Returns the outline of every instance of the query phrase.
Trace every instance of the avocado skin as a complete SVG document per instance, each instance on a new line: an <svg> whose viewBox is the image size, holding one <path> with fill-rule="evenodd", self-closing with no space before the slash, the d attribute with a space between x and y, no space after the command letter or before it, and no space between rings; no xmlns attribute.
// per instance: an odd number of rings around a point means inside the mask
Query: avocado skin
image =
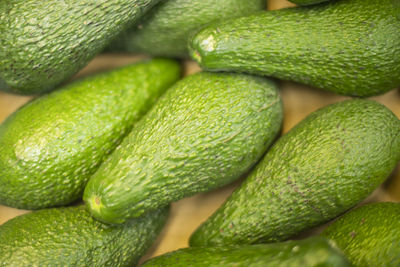
<svg viewBox="0 0 400 267"><path fill-rule="evenodd" d="M12 114L0 127L0 203L17 208L30 209L37 209L67 204L81 197L87 181L103 161L115 148L132 128L134 123L146 112L166 89L179 79L181 70L179 64L170 60L157 59L143 62L93 76L71 84L62 89L43 96L27 104Z"/></svg>
<svg viewBox="0 0 400 267"><path fill-rule="evenodd" d="M267 266L271 267L275 266L308 267L316 266L337 267L351 266L348 261L339 250L336 249L332 241L321 237L312 237L304 240L289 241L280 243L237 246L205 247L193 247L181 249L149 260L142 265L142 267L173 266L182 266L201 267L206 266L215 267L219 266L224 267L258 267Z"/></svg>
<svg viewBox="0 0 400 267"><path fill-rule="evenodd" d="M168 0L160 3L142 18L139 23L122 34L113 41L107 51L134 52L138 52L147 53L152 55L185 58L188 57L187 43L189 39L190 35L194 34L198 29L214 21L221 21L226 19L249 15L266 9L266 0L249 0L245 1L241 0Z"/></svg>
<svg viewBox="0 0 400 267"><path fill-rule="evenodd" d="M155 240L166 221L168 216L168 209L164 208L128 222L122 225L106 225L94 219L86 210L84 205L72 207L54 208L37 211L17 217L0 226L0 266L14 266L18 267L45 266L87 266L95 267L112 266L135 266L139 259Z"/></svg>
<svg viewBox="0 0 400 267"><path fill-rule="evenodd" d="M288 0L291 2L295 4L304 6L307 5L312 5L321 3L326 2L331 0Z"/></svg>
<svg viewBox="0 0 400 267"><path fill-rule="evenodd" d="M332 239L333 239L342 250L354 266L400 266L400 248L399 244L400 236L400 203L379 203L369 204L356 209L346 214L331 225L321 234Z"/></svg>
<svg viewBox="0 0 400 267"><path fill-rule="evenodd" d="M282 119L282 105L275 83L265 78L238 74L199 73L185 78L169 89L143 118L135 126L132 132L125 138L121 144L90 179L85 189L84 200L93 216L105 222L120 223L131 217L137 217L148 211L197 193L211 190L233 181L245 173L258 161L279 132Z"/></svg>
<svg viewBox="0 0 400 267"><path fill-rule="evenodd" d="M122 31L131 25L148 10L160 0L101 0L97 1L89 0L48 0L44 1L28 0L1 0L0 5L0 90L12 93L28 95L42 93L50 90L73 75L83 67Z"/></svg>
<svg viewBox="0 0 400 267"><path fill-rule="evenodd" d="M369 195L393 170L400 158L400 121L392 112L380 104L367 100L350 100L327 106L311 114L276 142L244 182L211 217L198 228L190 238L190 246L266 243L282 241L305 230L331 220L352 207Z"/></svg>
<svg viewBox="0 0 400 267"><path fill-rule="evenodd" d="M204 68L210 71L231 71L270 76L281 79L294 81L313 86L339 94L364 97L381 94L400 86L400 4L398 0L350 0L339 1L308 7L290 8L272 11L261 12L256 15L231 20L210 26L197 33L189 43L191 56Z"/></svg>

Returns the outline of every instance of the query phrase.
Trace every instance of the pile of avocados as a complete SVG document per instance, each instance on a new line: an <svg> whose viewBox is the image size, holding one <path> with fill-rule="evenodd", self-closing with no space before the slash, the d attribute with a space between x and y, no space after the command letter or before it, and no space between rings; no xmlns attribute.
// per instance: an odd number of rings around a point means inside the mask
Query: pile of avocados
<svg viewBox="0 0 400 267"><path fill-rule="evenodd" d="M267 11L265 0L45 0L1 0L0 5L0 90L9 93L38 96L12 114L0 125L0 204L34 211L10 220L0 226L0 266L135 266L163 229L169 215L169 205L175 201L224 186L244 176L244 180L220 208L191 235L188 247L145 261L143 266L400 266L400 203L376 203L356 206L387 179L400 160L400 120L387 107L365 97L376 96L400 87L400 0L293 0L297 7ZM293 81L354 98L326 106L312 113L284 135L280 135L284 115L278 79ZM68 81L93 58L104 51L118 53L146 53L152 58L72 82ZM190 58L197 62L204 71L183 77L180 61ZM320 234L300 239L299 234L328 222L332 223Z"/></svg>

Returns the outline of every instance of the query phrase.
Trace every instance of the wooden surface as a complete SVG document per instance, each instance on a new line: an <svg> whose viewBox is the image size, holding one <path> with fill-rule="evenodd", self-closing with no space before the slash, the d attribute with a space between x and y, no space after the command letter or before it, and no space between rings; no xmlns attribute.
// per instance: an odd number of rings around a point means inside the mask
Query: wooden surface
<svg viewBox="0 0 400 267"><path fill-rule="evenodd" d="M173 203L170 218L167 224L155 245L149 251L145 258L163 253L187 246L188 237L197 227L204 220L216 210L239 183L239 181L233 184L212 192L201 194ZM283 99L285 116L283 128L283 132L286 132L306 116L317 109L326 105L346 99L346 97L339 96L294 83L288 82L281 82L281 95ZM127 64L144 58L144 56L110 55L101 55L94 60L76 76L82 76ZM367 201L400 201L400 168L397 169L384 185L379 188L371 195ZM0 121L4 120L7 116L20 106L26 102L32 97L23 97L0 93ZM372 98L385 105L390 109L400 118L400 97L399 90L394 90L384 95ZM0 206L0 224L15 216L19 215L28 211L12 209L7 207ZM286 1L280 0L276 0L269 3L270 9L275 9L293 5ZM185 75L199 71L199 67L194 62L185 62Z"/></svg>

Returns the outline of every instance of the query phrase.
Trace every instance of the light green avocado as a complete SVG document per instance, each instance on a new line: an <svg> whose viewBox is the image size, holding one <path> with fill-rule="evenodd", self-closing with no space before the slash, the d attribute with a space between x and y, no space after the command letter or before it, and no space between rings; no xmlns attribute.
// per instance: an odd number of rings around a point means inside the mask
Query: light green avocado
<svg viewBox="0 0 400 267"><path fill-rule="evenodd" d="M337 244L343 251L352 263L356 266L400 266L400 203L375 203L366 205L356 209L345 215L331 225L326 228L322 235L335 240Z"/></svg>
<svg viewBox="0 0 400 267"><path fill-rule="evenodd" d="M147 111L164 91L180 78L180 65L172 60L154 59L93 76L73 83L60 90L38 98L27 104L15 112L0 125L0 203L9 206L26 209L36 209L67 204L81 197L87 181L96 170L104 159L110 154L132 128L134 123Z"/></svg>
<svg viewBox="0 0 400 267"><path fill-rule="evenodd" d="M192 267L244 267L288 267L343 267L350 266L348 261L336 247L333 242L321 237L313 237L303 240L289 241L281 243L252 245L234 246L206 247L196 247L186 248L171 252L152 259L144 263L141 267L166 267L170 266L183 267L189 266Z"/></svg>
<svg viewBox="0 0 400 267"><path fill-rule="evenodd" d="M212 71L234 71L274 77L285 80L295 81L330 91L339 94L364 97L381 94L400 86L400 0L344 0L307 7L300 7L261 12L255 15L214 24L202 30L189 42L191 55L205 69Z"/></svg>
<svg viewBox="0 0 400 267"><path fill-rule="evenodd" d="M136 52L140 52L158 56L181 57L188 57L187 44L190 35L205 25L215 21L222 21L226 19L249 15L266 9L266 0L167 0L160 3L147 14L133 27L129 29L119 36L111 44L107 51Z"/></svg>
<svg viewBox="0 0 400 267"><path fill-rule="evenodd" d="M201 225L190 238L190 246L205 246L229 244L247 244L277 242L287 239L305 230L329 221L354 206L369 195L373 190L387 178L400 159L400 121L390 110L374 101L364 100L349 100L325 107L311 114L276 142L243 183L212 216Z"/></svg>
<svg viewBox="0 0 400 267"><path fill-rule="evenodd" d="M248 171L261 157L279 132L282 119L282 105L275 83L265 78L239 74L200 73L187 77L168 90L152 108L135 126L132 132L125 138L121 144L90 179L85 189L84 200L93 216L103 221L111 223L121 223L131 217L137 217L149 211L194 194L214 189L233 181Z"/></svg>
<svg viewBox="0 0 400 267"><path fill-rule="evenodd" d="M289 1L298 5L311 5L318 4L323 2L332 1L330 0L289 0Z"/></svg>
<svg viewBox="0 0 400 267"><path fill-rule="evenodd" d="M34 266L47 267L53 266L98 267L111 266L115 267L124 266L135 266L148 247L153 243L165 223L168 216L168 209L164 208L148 214L140 218L131 220L122 225L114 226L106 225L96 220L86 211L84 205L74 207L45 209L17 217L0 226L0 266L15 267L30 267Z"/></svg>
<svg viewBox="0 0 400 267"><path fill-rule="evenodd" d="M48 91L69 78L83 67L121 32L133 24L148 10L160 0L67 0L48 0L44 1L30 0L0 0L0 90L20 94L28 95L42 93Z"/></svg>

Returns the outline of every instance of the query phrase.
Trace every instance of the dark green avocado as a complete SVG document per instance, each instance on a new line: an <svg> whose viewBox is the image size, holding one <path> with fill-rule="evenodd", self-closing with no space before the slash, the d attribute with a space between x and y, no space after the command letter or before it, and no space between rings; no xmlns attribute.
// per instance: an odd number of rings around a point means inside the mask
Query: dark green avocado
<svg viewBox="0 0 400 267"><path fill-rule="evenodd" d="M346 214L331 225L326 228L322 235L335 240L337 244L347 256L354 266L400 266L400 203L388 203L379 203L369 204L356 209Z"/></svg>
<svg viewBox="0 0 400 267"><path fill-rule="evenodd" d="M324 107L310 115L277 141L243 183L214 214L199 227L190 238L190 246L207 246L231 244L247 244L277 242L285 240L303 231L331 220L354 206L365 198L387 178L400 159L400 120L384 106L376 102L367 100L349 100Z"/></svg>
<svg viewBox="0 0 400 267"><path fill-rule="evenodd" d="M107 51L134 52L138 52L147 53L152 55L174 57L188 57L187 44L189 37L197 30L212 22L221 21L232 18L249 15L266 9L266 0L167 0L160 3L147 14L133 27L129 29L119 36L109 47Z"/></svg>
<svg viewBox="0 0 400 267"><path fill-rule="evenodd" d="M111 266L115 267L124 266L135 266L148 247L153 243L165 223L168 216L168 209L164 208L150 213L140 218L131 220L124 224L116 226L106 225L92 218L83 205L73 207L45 209L17 217L0 226L0 266L30 267L34 266L47 267L54 266L97 267Z"/></svg>
<svg viewBox="0 0 400 267"><path fill-rule="evenodd" d="M279 132L282 119L282 106L276 84L265 78L239 74L199 73L185 78L169 89L143 118L135 126L133 130L90 179L85 189L84 200L93 216L103 221L111 223L123 223L127 218L140 216L149 211L194 194L211 190L233 181L248 171L261 157Z"/></svg>
<svg viewBox="0 0 400 267"><path fill-rule="evenodd" d="M400 86L400 0L343 0L307 7L300 7L261 12L255 15L244 17L215 24L202 30L189 42L191 55L205 70L216 71L243 72L294 81L313 86L339 94L364 97L382 94Z"/></svg>
<svg viewBox="0 0 400 267"><path fill-rule="evenodd" d="M273 267L343 267L350 266L348 261L336 247L333 242L321 237L311 237L311 238L299 241L289 241L280 243L236 246L204 247L196 247L186 248L171 252L149 260L142 265L142 267L184 267L188 266L193 267L266 267L264 266Z"/></svg>
<svg viewBox="0 0 400 267"><path fill-rule="evenodd" d="M89 177L95 172L103 160L110 154L132 128L134 123L147 112L160 95L170 86L179 79L181 70L179 64L174 61L163 59L156 59L127 66L80 80L52 93L42 96L27 104L15 112L0 125L0 203L9 206L26 209L37 209L68 204L82 196L83 190Z"/></svg>
<svg viewBox="0 0 400 267"><path fill-rule="evenodd" d="M43 1L31 0L0 0L0 90L13 93L28 95L42 93L48 91L69 78L83 67L121 32L133 24L148 10L160 0L73 0L47 0Z"/></svg>

